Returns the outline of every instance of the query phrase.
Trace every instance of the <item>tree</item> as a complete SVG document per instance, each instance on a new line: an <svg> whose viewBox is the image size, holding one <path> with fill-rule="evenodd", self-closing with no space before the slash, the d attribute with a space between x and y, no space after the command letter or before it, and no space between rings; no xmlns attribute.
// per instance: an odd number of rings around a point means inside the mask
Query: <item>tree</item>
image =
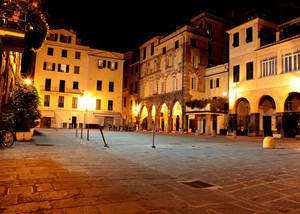
<svg viewBox="0 0 300 214"><path fill-rule="evenodd" d="M40 102L40 98L37 89L32 85L23 83L23 81L21 80L16 83L16 84L11 95L8 99L7 108L7 119L12 122L14 131L18 132L19 131L29 131L30 128L34 128L38 124L35 120L41 119L41 111L39 110Z"/></svg>
<svg viewBox="0 0 300 214"><path fill-rule="evenodd" d="M12 0L8 1L6 0L0 2L0 13L5 16L10 17L17 11L17 17L23 17L22 19L25 19L26 29L27 30L25 35L26 45L26 50L30 50L37 51L41 48L49 33L49 27L43 15L38 8L34 7L29 0ZM21 19L19 20L21 23Z"/></svg>

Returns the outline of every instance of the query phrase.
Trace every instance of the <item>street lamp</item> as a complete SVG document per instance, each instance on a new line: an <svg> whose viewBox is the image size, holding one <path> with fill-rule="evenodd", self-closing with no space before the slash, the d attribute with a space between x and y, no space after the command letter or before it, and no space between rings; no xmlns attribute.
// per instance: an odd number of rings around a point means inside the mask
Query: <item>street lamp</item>
<svg viewBox="0 0 300 214"><path fill-rule="evenodd" d="M26 84L31 84L31 81L28 77L25 81Z"/></svg>

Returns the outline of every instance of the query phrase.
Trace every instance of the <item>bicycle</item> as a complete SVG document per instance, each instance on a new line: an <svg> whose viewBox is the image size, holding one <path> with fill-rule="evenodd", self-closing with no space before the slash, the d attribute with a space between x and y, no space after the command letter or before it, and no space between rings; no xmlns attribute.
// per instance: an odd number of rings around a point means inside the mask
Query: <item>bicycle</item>
<svg viewBox="0 0 300 214"><path fill-rule="evenodd" d="M0 125L0 142L3 147L11 147L14 143L15 139L14 135L12 131L12 125L5 120L1 120Z"/></svg>

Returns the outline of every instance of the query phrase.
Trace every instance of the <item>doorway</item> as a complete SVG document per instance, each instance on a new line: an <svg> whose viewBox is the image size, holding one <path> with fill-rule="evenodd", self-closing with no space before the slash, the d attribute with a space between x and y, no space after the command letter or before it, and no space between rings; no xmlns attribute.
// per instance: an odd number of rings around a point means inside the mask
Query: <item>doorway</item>
<svg viewBox="0 0 300 214"><path fill-rule="evenodd" d="M76 116L72 116L72 128L77 128L77 117Z"/></svg>
<svg viewBox="0 0 300 214"><path fill-rule="evenodd" d="M263 122L264 136L272 136L271 125L271 121L272 117L270 116L263 116Z"/></svg>

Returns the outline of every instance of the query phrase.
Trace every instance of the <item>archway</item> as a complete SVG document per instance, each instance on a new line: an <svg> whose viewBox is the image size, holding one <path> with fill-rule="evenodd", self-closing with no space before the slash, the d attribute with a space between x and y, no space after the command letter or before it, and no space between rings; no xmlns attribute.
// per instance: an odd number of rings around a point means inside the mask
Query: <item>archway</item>
<svg viewBox="0 0 300 214"><path fill-rule="evenodd" d="M284 114L282 126L284 130L284 136L287 137L295 137L295 135L299 135L300 133L300 126L297 125L300 124L300 93L294 92L292 93L290 93L285 102L284 109Z"/></svg>
<svg viewBox="0 0 300 214"><path fill-rule="evenodd" d="M165 102L161 107L161 110L159 111L160 113L160 130L164 131L168 131L168 108Z"/></svg>
<svg viewBox="0 0 300 214"><path fill-rule="evenodd" d="M181 129L182 113L182 109L180 103L177 101L174 105L172 111L172 118L173 124L172 129L175 131L179 131Z"/></svg>
<svg viewBox="0 0 300 214"><path fill-rule="evenodd" d="M276 122L276 117L275 115L276 111L276 107L274 99L270 96L266 95L261 98L259 104L259 122L260 120L259 126L260 130L263 130L264 136L271 136L272 134L272 129L274 129Z"/></svg>
<svg viewBox="0 0 300 214"><path fill-rule="evenodd" d="M141 118L140 116L141 120L140 119L141 123L141 130L147 130L148 126L148 120L147 122L148 116L148 111L146 106L145 105L142 109L141 114Z"/></svg>
<svg viewBox="0 0 300 214"><path fill-rule="evenodd" d="M236 129L239 133L240 134L246 134L248 130L248 126L250 113L250 105L248 100L244 98L242 98L237 101L236 108L237 117L236 119L237 121L236 125Z"/></svg>

